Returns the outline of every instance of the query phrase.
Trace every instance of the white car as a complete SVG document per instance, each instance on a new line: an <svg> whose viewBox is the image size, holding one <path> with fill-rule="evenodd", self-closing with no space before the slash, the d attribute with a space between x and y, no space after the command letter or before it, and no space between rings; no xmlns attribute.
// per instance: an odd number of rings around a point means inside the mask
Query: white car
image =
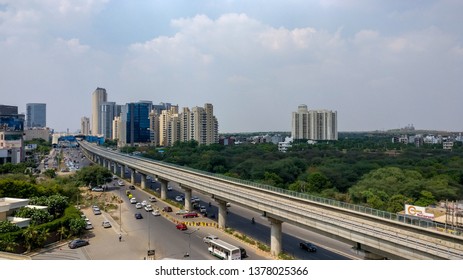
<svg viewBox="0 0 463 280"><path fill-rule="evenodd" d="M207 212L207 210L205 206L200 206L200 212L203 213Z"/></svg>
<svg viewBox="0 0 463 280"><path fill-rule="evenodd" d="M125 185L123 181L121 180L119 180L118 183L119 186L124 186Z"/></svg>
<svg viewBox="0 0 463 280"><path fill-rule="evenodd" d="M138 209L141 209L142 208L142 204L140 203L136 203L135 207Z"/></svg>
<svg viewBox="0 0 463 280"><path fill-rule="evenodd" d="M169 184L167 187L167 191L172 191L173 189Z"/></svg>
<svg viewBox="0 0 463 280"><path fill-rule="evenodd" d="M145 200L144 199L141 203L143 207L147 205L147 201Z"/></svg>
<svg viewBox="0 0 463 280"><path fill-rule="evenodd" d="M176 196L175 199L177 202L182 202L183 200L184 199L180 196Z"/></svg>
<svg viewBox="0 0 463 280"><path fill-rule="evenodd" d="M110 228L111 226L110 222L108 221L103 221L102 224L103 227L106 228Z"/></svg>
<svg viewBox="0 0 463 280"><path fill-rule="evenodd" d="M149 204L147 204L144 208L146 212L150 212L154 210L153 209L151 205Z"/></svg>
<svg viewBox="0 0 463 280"><path fill-rule="evenodd" d="M152 210L152 215L155 216L160 216L161 214L159 210L154 210L153 212Z"/></svg>
<svg viewBox="0 0 463 280"><path fill-rule="evenodd" d="M219 239L217 236L213 235L209 235L203 238L203 242L208 243L212 240L216 240Z"/></svg>
<svg viewBox="0 0 463 280"><path fill-rule="evenodd" d="M136 204L137 202L136 198L132 197L130 200L131 205L132 204Z"/></svg>
<svg viewBox="0 0 463 280"><path fill-rule="evenodd" d="M150 202L156 202L156 198L154 196L150 196L149 199Z"/></svg>

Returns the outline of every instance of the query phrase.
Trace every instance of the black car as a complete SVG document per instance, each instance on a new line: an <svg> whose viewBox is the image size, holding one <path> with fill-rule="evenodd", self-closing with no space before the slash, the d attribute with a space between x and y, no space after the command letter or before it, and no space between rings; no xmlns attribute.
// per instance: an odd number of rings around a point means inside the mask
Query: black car
<svg viewBox="0 0 463 280"><path fill-rule="evenodd" d="M248 257L247 253L245 249L241 247L239 247L240 251L241 259L247 258Z"/></svg>
<svg viewBox="0 0 463 280"><path fill-rule="evenodd" d="M143 217L141 213L137 212L138 213L134 213L136 214L134 215L136 219L142 219Z"/></svg>
<svg viewBox="0 0 463 280"><path fill-rule="evenodd" d="M135 190L135 188L132 184L129 188L129 189L134 190Z"/></svg>
<svg viewBox="0 0 463 280"><path fill-rule="evenodd" d="M317 251L317 247L311 243L307 242L301 242L299 245L300 248L309 252L315 252Z"/></svg>
<svg viewBox="0 0 463 280"><path fill-rule="evenodd" d="M73 249L88 245L89 245L89 242L86 240L80 239L76 239L72 241L68 244L69 248Z"/></svg>

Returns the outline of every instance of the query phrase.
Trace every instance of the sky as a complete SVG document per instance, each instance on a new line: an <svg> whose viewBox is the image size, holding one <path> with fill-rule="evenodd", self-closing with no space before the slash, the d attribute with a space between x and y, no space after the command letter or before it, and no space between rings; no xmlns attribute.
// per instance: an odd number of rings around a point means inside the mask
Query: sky
<svg viewBox="0 0 463 280"><path fill-rule="evenodd" d="M109 100L121 104L149 99L154 105L165 101L186 108L212 103L220 132L291 131L291 115L301 103L311 108L338 111L338 131L364 131L393 129L413 124L416 129L434 129L452 131L463 131L462 113L463 95L463 0L434 1L372 0L223 0L140 0L134 1L108 0L0 0L0 104L19 106L19 112L25 112L26 103L47 103L47 125L57 131L78 131L82 116L91 117L91 94L98 87L106 88Z"/></svg>

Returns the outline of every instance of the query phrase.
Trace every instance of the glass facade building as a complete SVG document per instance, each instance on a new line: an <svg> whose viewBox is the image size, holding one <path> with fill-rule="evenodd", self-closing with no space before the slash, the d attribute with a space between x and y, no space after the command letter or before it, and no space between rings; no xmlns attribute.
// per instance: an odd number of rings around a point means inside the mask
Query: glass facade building
<svg viewBox="0 0 463 280"><path fill-rule="evenodd" d="M46 104L42 103L27 103L26 106L27 115L26 122L26 127L30 128L35 127L46 127Z"/></svg>
<svg viewBox="0 0 463 280"><path fill-rule="evenodd" d="M150 123L149 114L151 110L152 106L152 102L146 101L142 101L137 103L130 103L126 104L126 118L124 118L126 123L126 143L132 145L135 143L150 143Z"/></svg>

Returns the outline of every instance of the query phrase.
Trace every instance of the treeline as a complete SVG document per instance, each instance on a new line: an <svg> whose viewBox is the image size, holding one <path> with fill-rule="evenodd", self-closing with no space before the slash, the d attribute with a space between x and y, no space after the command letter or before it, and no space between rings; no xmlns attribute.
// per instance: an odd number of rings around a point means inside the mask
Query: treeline
<svg viewBox="0 0 463 280"><path fill-rule="evenodd" d="M171 147L160 149L148 149L142 154L147 157L193 168L297 191L394 212L402 210L404 202L426 206L445 199L453 200L462 198L463 190L463 157L460 151L443 151L441 145L428 145L418 148L411 145L395 144L391 143L391 136L356 135L336 141L308 145L304 143L295 144L287 153L279 152L275 144L244 144L232 146L211 145L207 146L200 146L194 141L177 143Z"/></svg>

